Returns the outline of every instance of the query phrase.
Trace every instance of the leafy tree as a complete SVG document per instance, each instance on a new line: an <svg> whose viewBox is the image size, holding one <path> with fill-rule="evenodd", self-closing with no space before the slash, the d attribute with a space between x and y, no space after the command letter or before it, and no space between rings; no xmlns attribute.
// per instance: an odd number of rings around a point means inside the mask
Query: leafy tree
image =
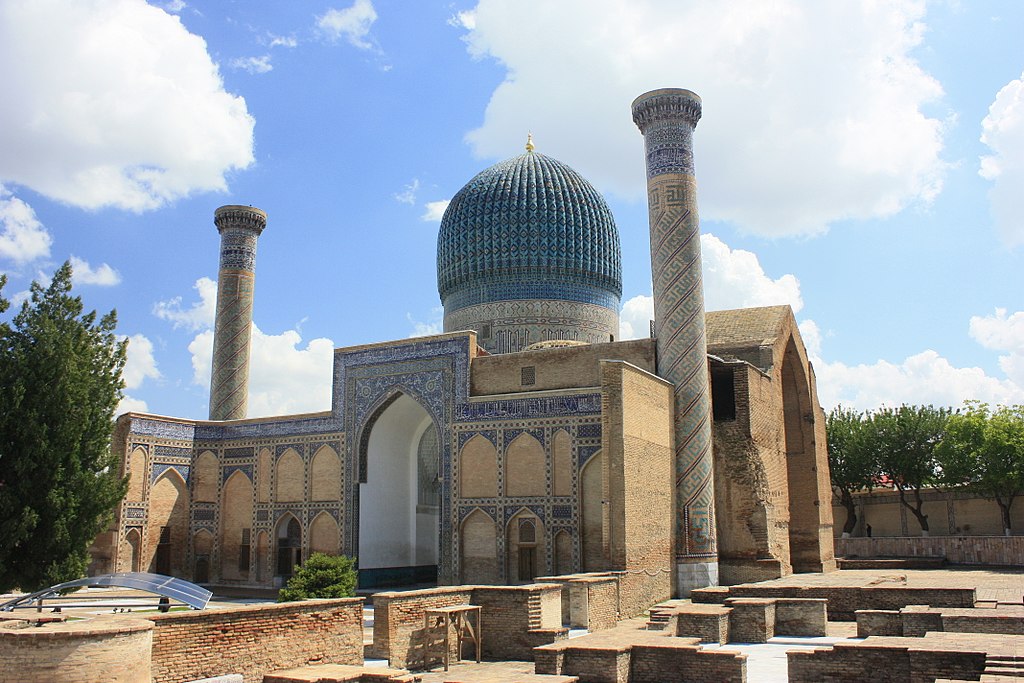
<svg viewBox="0 0 1024 683"><path fill-rule="evenodd" d="M898 492L900 502L918 519L923 535L927 536L929 531L928 516L923 513L922 489L937 483L939 471L935 454L936 446L942 439L950 411L944 407L901 405L898 409L885 408L871 414L865 436L868 447L879 464L881 473L886 475ZM913 495L913 501L909 500L909 494Z"/></svg>
<svg viewBox="0 0 1024 683"><path fill-rule="evenodd" d="M826 422L827 439L831 481L847 514L843 529L844 536L851 534L856 525L857 518L853 495L856 491L872 488L878 476L878 464L873 453L867 446L864 433L868 418L864 414L838 406L829 413Z"/></svg>
<svg viewBox="0 0 1024 683"><path fill-rule="evenodd" d="M114 411L121 397L126 345L115 338L116 315L112 312L98 320L95 312L84 313L81 298L70 295L72 271L69 262L60 267L48 287L33 282L30 296L12 321L0 323L0 543L0 593L17 587L28 591L84 575L88 560L87 547L107 525L112 511L124 495L127 482L118 476L118 465L110 450ZM0 296L0 311L8 306Z"/></svg>
<svg viewBox="0 0 1024 683"><path fill-rule="evenodd" d="M937 451L945 484L965 485L982 496L995 500L1001 512L1004 532L1008 536L1011 532L1010 509L1016 497L1024 493L1024 406L998 407L993 411L984 403L969 401L964 409L950 416L946 428L946 433Z"/></svg>
<svg viewBox="0 0 1024 683"><path fill-rule="evenodd" d="M279 591L278 603L314 598L337 598L354 596L357 576L354 559L346 556L333 556L321 553L313 553L289 580L286 586Z"/></svg>

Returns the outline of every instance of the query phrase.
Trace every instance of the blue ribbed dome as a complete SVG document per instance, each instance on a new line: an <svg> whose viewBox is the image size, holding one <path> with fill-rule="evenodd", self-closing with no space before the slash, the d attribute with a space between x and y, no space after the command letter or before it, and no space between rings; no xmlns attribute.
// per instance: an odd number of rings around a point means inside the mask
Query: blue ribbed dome
<svg viewBox="0 0 1024 683"><path fill-rule="evenodd" d="M577 172L557 160L531 151L497 164L479 173L454 196L445 212L439 232L437 258L438 289L446 311L494 301L530 299L556 299L596 304L617 310L621 291L621 260L619 235L613 218L602 196Z"/></svg>

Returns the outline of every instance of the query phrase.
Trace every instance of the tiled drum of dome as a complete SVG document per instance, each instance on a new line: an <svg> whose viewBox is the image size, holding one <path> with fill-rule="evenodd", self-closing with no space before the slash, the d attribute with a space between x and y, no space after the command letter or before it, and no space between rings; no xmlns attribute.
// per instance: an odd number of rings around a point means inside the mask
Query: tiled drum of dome
<svg viewBox="0 0 1024 683"><path fill-rule="evenodd" d="M698 220L691 136L701 114L700 98L686 90L665 89L644 94L633 103L633 119L644 135L646 148L658 373L675 385L675 426L677 510L676 527L676 554L679 567L679 591L683 594L696 587L717 583L717 564L712 469L710 398L708 388L707 355Z"/></svg>

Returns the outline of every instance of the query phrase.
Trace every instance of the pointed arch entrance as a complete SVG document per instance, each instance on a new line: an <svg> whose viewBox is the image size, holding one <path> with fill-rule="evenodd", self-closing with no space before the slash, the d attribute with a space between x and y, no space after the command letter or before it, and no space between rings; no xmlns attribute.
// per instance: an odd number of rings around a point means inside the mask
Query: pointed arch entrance
<svg viewBox="0 0 1024 683"><path fill-rule="evenodd" d="M433 419L420 403L405 393L396 392L381 403L366 422L359 440L359 472L357 553L361 587L436 582L439 551L439 515L437 502L438 434Z"/></svg>

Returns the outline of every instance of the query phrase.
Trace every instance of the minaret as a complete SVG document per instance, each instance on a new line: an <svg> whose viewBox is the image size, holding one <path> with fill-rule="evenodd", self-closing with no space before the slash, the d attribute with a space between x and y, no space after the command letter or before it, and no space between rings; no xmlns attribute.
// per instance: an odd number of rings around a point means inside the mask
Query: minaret
<svg viewBox="0 0 1024 683"><path fill-rule="evenodd" d="M649 208L656 347L658 374L675 385L674 407L676 507L676 591L686 597L692 589L718 584L718 568L714 505L711 421L698 211L692 147L692 134L701 115L701 99L694 93L681 89L658 89L639 96L632 104L633 119L645 139Z"/></svg>
<svg viewBox="0 0 1024 683"><path fill-rule="evenodd" d="M265 228L267 217L265 211L249 206L229 205L218 208L215 212L214 222L221 236L216 317L210 395L209 420L240 419L246 417L252 315L255 273L255 262L257 239Z"/></svg>

